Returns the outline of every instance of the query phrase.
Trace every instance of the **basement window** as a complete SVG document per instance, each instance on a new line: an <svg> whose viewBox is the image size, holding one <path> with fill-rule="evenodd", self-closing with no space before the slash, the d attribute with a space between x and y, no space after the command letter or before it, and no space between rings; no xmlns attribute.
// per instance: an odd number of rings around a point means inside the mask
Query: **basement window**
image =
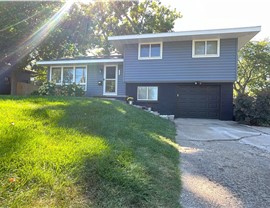
<svg viewBox="0 0 270 208"><path fill-rule="evenodd" d="M140 101L157 101L158 99L158 87L156 86L138 86L137 89L137 100Z"/></svg>

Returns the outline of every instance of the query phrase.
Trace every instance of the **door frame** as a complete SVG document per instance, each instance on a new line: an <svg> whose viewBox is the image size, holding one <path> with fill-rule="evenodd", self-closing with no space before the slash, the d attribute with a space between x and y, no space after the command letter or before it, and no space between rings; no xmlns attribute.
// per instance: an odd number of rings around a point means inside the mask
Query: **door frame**
<svg viewBox="0 0 270 208"><path fill-rule="evenodd" d="M103 76L103 95L110 96L115 96L117 95L118 85L118 65L104 65ZM107 67L115 67L115 92L113 93L107 93L106 90L106 71Z"/></svg>

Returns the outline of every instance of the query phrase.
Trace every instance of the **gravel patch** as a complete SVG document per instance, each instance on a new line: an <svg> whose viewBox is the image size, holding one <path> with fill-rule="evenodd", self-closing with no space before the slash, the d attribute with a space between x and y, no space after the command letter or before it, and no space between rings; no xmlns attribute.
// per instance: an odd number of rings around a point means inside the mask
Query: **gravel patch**
<svg viewBox="0 0 270 208"><path fill-rule="evenodd" d="M240 208L263 208L270 207L270 153L262 149L241 143L239 140L231 141L232 140L224 141L212 140L198 141L183 139L181 141L181 133L178 133L177 141L180 145L181 159L181 165L183 188L180 202L184 208L197 208L212 207L217 208L221 207Z"/></svg>

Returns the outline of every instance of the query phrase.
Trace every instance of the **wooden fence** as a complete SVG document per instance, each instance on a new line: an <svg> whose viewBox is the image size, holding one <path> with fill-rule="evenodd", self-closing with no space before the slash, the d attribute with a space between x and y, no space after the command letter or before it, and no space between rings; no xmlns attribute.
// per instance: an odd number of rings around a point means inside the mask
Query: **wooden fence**
<svg viewBox="0 0 270 208"><path fill-rule="evenodd" d="M17 82L16 94L19 95L29 95L34 91L38 90L39 87L35 85L21 82Z"/></svg>

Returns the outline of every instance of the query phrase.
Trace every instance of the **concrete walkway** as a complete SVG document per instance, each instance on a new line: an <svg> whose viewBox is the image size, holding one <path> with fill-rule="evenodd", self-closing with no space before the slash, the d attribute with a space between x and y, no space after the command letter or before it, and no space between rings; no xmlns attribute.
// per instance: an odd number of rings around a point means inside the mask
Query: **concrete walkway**
<svg viewBox="0 0 270 208"><path fill-rule="evenodd" d="M175 121L177 128L177 141L180 145L183 189L181 197L181 204L185 207L231 207L229 208L238 207L252 208L269 207L270 203L270 133L270 128L252 127L237 124L236 122L228 121L193 119L176 119Z"/></svg>

